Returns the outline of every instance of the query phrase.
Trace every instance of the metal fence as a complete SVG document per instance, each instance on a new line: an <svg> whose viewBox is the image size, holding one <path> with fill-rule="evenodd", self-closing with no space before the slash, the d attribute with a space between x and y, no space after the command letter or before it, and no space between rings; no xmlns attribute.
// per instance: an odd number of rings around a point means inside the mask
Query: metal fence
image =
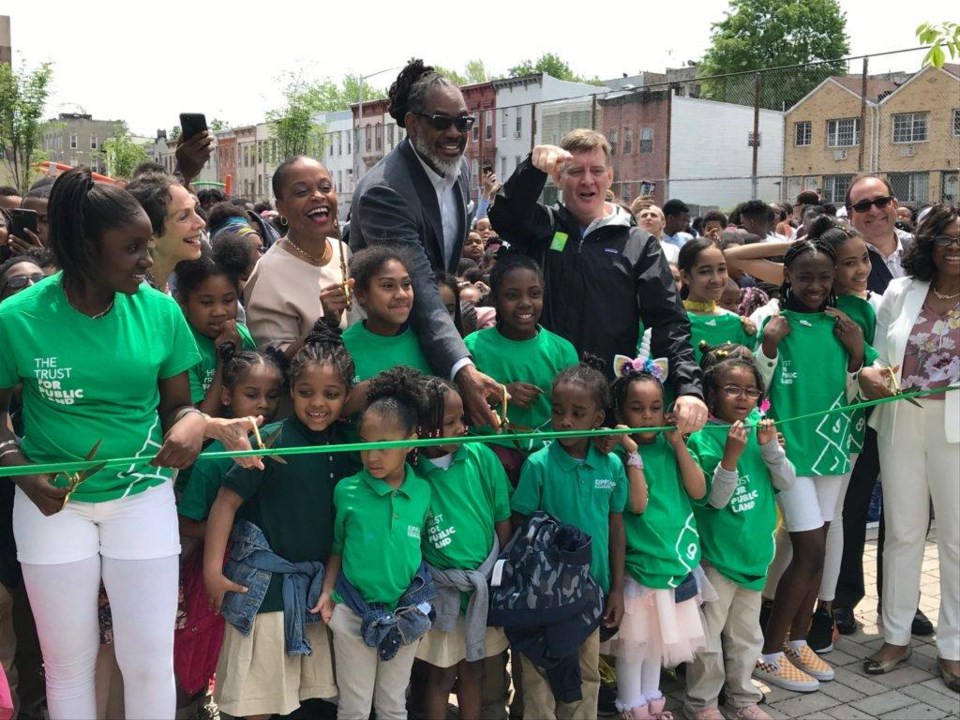
<svg viewBox="0 0 960 720"><path fill-rule="evenodd" d="M824 63L768 69L710 78L696 78L696 67L626 79L616 87L591 89L572 86L565 96L543 101L510 103L510 94L498 89L496 112L481 115L477 134L488 141L470 149L477 179L482 165L491 165L503 182L535 144L557 144L566 132L581 126L601 131L611 143L615 194L626 203L643 194L659 204L669 198L681 198L697 213L711 208L728 209L745 200L757 198L772 202L793 201L802 189L818 189L826 202L842 204L849 181L858 171L885 174L900 201L919 205L944 200L957 202L960 161L960 65L921 69L922 48ZM548 202L557 196L551 184L544 193ZM545 83L539 93L548 95Z"/></svg>

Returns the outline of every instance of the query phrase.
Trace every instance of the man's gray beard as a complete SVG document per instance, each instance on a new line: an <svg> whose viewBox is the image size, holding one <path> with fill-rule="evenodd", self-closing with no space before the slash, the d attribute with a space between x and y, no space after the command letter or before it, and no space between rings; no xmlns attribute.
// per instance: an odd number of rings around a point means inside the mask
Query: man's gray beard
<svg viewBox="0 0 960 720"><path fill-rule="evenodd" d="M442 159L438 157L431 147L423 144L421 139L417 138L414 142L414 146L418 154L427 161L435 170L439 170L440 174L444 176L456 175L459 171L463 155L463 151L456 159L450 160Z"/></svg>

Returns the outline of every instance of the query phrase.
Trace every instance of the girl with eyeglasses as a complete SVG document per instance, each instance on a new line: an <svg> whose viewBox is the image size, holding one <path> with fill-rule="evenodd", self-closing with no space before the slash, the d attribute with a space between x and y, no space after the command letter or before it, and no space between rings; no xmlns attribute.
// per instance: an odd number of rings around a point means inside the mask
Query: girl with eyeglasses
<svg viewBox="0 0 960 720"><path fill-rule="evenodd" d="M886 536L883 561L883 646L863 663L867 674L884 674L910 656L911 625L915 613L931 498L936 509L937 537L940 561L940 607L936 636L939 669L946 685L953 691L960 691L960 484L956 467L960 440L960 392L944 392L918 398L920 407L902 401L878 406L869 422L877 430L881 472L886 510ZM878 363L890 370L890 395L898 385L905 390L946 388L960 383L960 216L956 205L942 204L933 207L918 228L916 239L902 260L907 277L892 281L879 307L876 346L880 356Z"/></svg>
<svg viewBox="0 0 960 720"><path fill-rule="evenodd" d="M727 685L727 716L763 720L771 717L757 706L763 698L750 679L763 643L763 633L758 621L765 578L774 554L773 536L777 525L776 494L793 486L795 471L778 441L777 430L772 420L766 419L757 424L750 420L764 394L764 384L748 353L740 352L734 345L709 350L710 364L704 373L704 397L714 419L687 442L691 454L711 480L708 497L692 505L700 534L704 570L719 598L704 605L707 645L687 667L686 716L707 719L721 717L717 704L721 689Z"/></svg>

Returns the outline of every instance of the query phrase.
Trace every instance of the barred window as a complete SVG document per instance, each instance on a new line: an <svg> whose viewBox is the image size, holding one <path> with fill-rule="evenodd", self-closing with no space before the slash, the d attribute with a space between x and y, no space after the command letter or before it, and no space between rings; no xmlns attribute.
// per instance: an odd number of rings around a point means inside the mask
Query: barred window
<svg viewBox="0 0 960 720"><path fill-rule="evenodd" d="M928 140L928 113L906 113L893 115L893 143L903 143L922 142Z"/></svg>
<svg viewBox="0 0 960 720"><path fill-rule="evenodd" d="M846 119L827 120L827 143L828 147L845 147L858 146L860 142L860 122L859 118L844 118Z"/></svg>

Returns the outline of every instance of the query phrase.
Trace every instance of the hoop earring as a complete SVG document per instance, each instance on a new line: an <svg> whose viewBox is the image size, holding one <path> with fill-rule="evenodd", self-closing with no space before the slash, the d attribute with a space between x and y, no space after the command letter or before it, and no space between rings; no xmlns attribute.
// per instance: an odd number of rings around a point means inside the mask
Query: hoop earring
<svg viewBox="0 0 960 720"><path fill-rule="evenodd" d="M288 224L287 218L285 217L286 216L280 215L279 221L282 227L283 225L285 228Z"/></svg>

